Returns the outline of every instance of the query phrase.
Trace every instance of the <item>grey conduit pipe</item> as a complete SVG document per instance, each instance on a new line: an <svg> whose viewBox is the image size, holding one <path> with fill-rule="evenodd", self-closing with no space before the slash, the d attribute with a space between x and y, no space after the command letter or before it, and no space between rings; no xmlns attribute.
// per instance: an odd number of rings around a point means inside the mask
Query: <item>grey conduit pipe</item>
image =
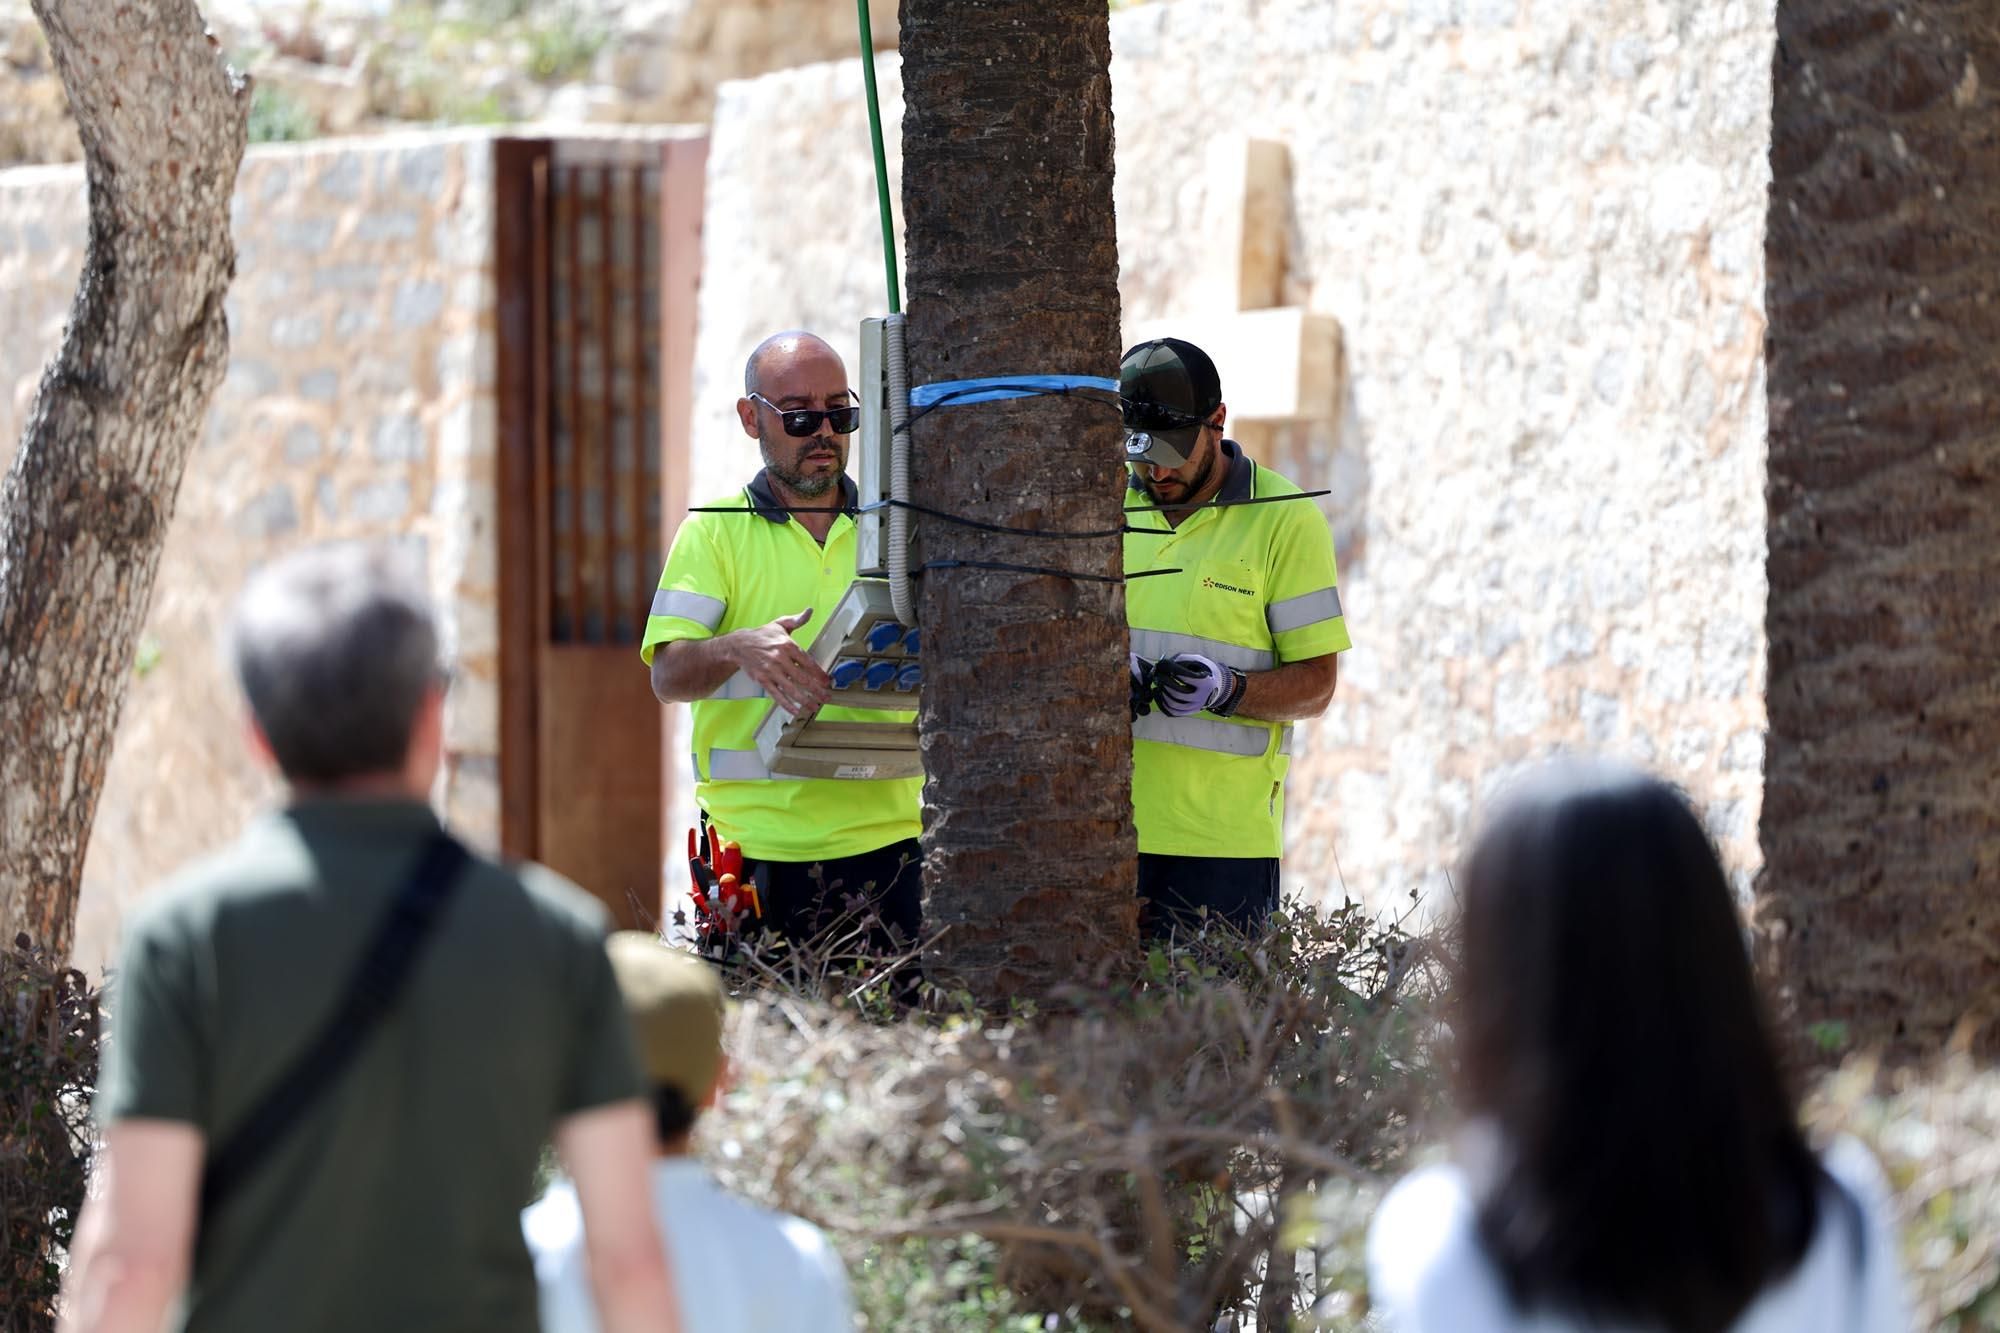
<svg viewBox="0 0 2000 1333"><path fill-rule="evenodd" d="M906 350L906 315L897 311L885 317L886 367L891 435L890 496L893 502L888 511L886 566L893 611L899 623L913 627L917 625L909 563L911 511L907 507L910 497L909 379Z"/></svg>

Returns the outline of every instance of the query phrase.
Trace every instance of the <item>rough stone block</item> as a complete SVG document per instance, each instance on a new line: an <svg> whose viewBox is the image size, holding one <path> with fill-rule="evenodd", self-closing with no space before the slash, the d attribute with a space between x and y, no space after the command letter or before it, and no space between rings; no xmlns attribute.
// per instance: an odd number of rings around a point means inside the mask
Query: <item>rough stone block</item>
<svg viewBox="0 0 2000 1333"><path fill-rule="evenodd" d="M1494 731L1500 737L1527 736L1536 733L1549 721L1550 703L1541 678L1511 671L1503 673L1494 688Z"/></svg>
<svg viewBox="0 0 2000 1333"><path fill-rule="evenodd" d="M300 465L317 460L323 454L323 440L318 430L308 423L299 422L293 424L286 432L284 444L284 456L287 464Z"/></svg>
<svg viewBox="0 0 2000 1333"><path fill-rule="evenodd" d="M445 411L437 426L437 449L440 459L464 459L493 452L497 436L497 411L492 399L483 395L467 394Z"/></svg>
<svg viewBox="0 0 2000 1333"><path fill-rule="evenodd" d="M319 314L309 313L280 315L270 320L269 337L273 346L288 350L299 350L318 344L323 334L323 322Z"/></svg>
<svg viewBox="0 0 2000 1333"><path fill-rule="evenodd" d="M1586 741L1593 746L1607 746L1618 734L1624 707L1616 696L1586 690L1581 693L1579 704L1579 716L1582 723Z"/></svg>
<svg viewBox="0 0 2000 1333"><path fill-rule="evenodd" d="M1722 755L1720 766L1724 772L1761 772L1765 749L1764 733L1757 729L1747 729L1732 735Z"/></svg>
<svg viewBox="0 0 2000 1333"><path fill-rule="evenodd" d="M1281 302L1286 266L1286 233L1291 191L1289 153L1284 143L1231 134L1216 137L1206 148L1201 180L1206 189L1200 224L1204 242L1196 270L1177 276L1184 284L1185 309L1200 312L1229 312L1273 307Z"/></svg>
<svg viewBox="0 0 2000 1333"><path fill-rule="evenodd" d="M311 259L325 252L333 240L335 225L333 219L325 217L279 218L266 224L271 241L279 247L297 252L297 257Z"/></svg>
<svg viewBox="0 0 2000 1333"><path fill-rule="evenodd" d="M247 357L233 357L222 387L224 395L232 398L249 399L267 396L276 392L281 381L278 371L267 362Z"/></svg>
<svg viewBox="0 0 2000 1333"><path fill-rule="evenodd" d="M407 358L388 355L366 355L357 358L350 366L348 374L350 393L378 398L395 398L415 392L415 371L419 368Z"/></svg>
<svg viewBox="0 0 2000 1333"><path fill-rule="evenodd" d="M1467 0L1466 21L1469 27L1492 29L1506 28L1515 25L1519 21L1521 0Z"/></svg>
<svg viewBox="0 0 2000 1333"><path fill-rule="evenodd" d="M313 277L314 290L325 292L371 292L379 290L385 282L385 271L382 265L366 263L337 263L316 268Z"/></svg>
<svg viewBox="0 0 2000 1333"><path fill-rule="evenodd" d="M483 267L491 254L493 224L491 210L482 203L463 201L434 225L432 235L434 254L438 261L449 266L466 268Z"/></svg>
<svg viewBox="0 0 2000 1333"><path fill-rule="evenodd" d="M1704 728L1696 727L1679 728L1674 734L1669 745L1668 758L1673 767L1683 772L1693 772L1704 766L1713 740L1712 734Z"/></svg>
<svg viewBox="0 0 2000 1333"><path fill-rule="evenodd" d="M353 234L355 240L362 242L402 241L412 239L417 235L420 227L420 219L416 213L408 211L367 212L357 223Z"/></svg>
<svg viewBox="0 0 2000 1333"><path fill-rule="evenodd" d="M442 283L430 280L407 280L397 286L393 300L391 316L395 328L409 330L426 327L436 322L443 310L446 302L446 289Z"/></svg>
<svg viewBox="0 0 2000 1333"><path fill-rule="evenodd" d="M411 512L411 489L408 481L398 478L369 482L355 487L349 494L346 512L351 517L372 523L398 523L408 518Z"/></svg>
<svg viewBox="0 0 2000 1333"><path fill-rule="evenodd" d="M318 191L332 199L347 201L359 199L366 188L366 169L362 153L356 150L345 150L337 153L322 167L315 183Z"/></svg>
<svg viewBox="0 0 2000 1333"><path fill-rule="evenodd" d="M336 338L347 339L375 330L379 324L379 318L371 299L349 299L336 312L333 327Z"/></svg>
<svg viewBox="0 0 2000 1333"><path fill-rule="evenodd" d="M319 402L332 402L338 394L340 376L338 371L330 368L322 368L302 374L298 381L298 394L307 400Z"/></svg>
<svg viewBox="0 0 2000 1333"><path fill-rule="evenodd" d="M268 486L238 512L235 525L238 532L249 537L267 539L283 536L296 531L299 525L299 514L290 486L282 482Z"/></svg>
<svg viewBox="0 0 2000 1333"><path fill-rule="evenodd" d="M412 412L397 412L377 418L371 434L370 455L376 462L415 462L424 455L425 433L420 419Z"/></svg>
<svg viewBox="0 0 2000 1333"><path fill-rule="evenodd" d="M496 668L487 673L478 670L479 663L461 659L447 702L447 735L454 746L473 751L498 752L500 710Z"/></svg>
<svg viewBox="0 0 2000 1333"><path fill-rule="evenodd" d="M396 183L399 190L406 195L428 202L437 201L443 194L449 168L449 150L442 145L430 145L404 151L396 165Z"/></svg>

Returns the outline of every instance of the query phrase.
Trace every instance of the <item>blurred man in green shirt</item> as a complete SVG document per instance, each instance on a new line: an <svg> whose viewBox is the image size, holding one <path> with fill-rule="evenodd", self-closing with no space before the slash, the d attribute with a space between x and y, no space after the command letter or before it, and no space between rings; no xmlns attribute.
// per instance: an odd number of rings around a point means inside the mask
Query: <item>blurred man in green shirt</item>
<svg viewBox="0 0 2000 1333"><path fill-rule="evenodd" d="M66 1284L63 1328L81 1333L172 1328L226 1333L345 1333L359 1329L536 1333L537 1287L517 1221L544 1143L552 1136L590 1216L591 1269L605 1328L659 1332L680 1327L644 1180L652 1142L645 1090L603 942L606 920L592 898L545 869L505 867L454 847L425 801L441 762L443 681L432 614L414 577L383 551L346 547L310 550L282 560L250 581L234 620L233 653L259 752L284 775L289 798L228 848L149 895L126 922L97 1107L105 1130L96 1193L82 1213ZM380 983L383 936L411 939L405 916L434 856L438 905L392 984ZM278 1125L226 1195L204 1166L240 1158L246 1124ZM336 1070L270 1122L273 1088L307 1086L293 1071L315 1065ZM343 1021L372 984L388 995L366 1025ZM325 1034L360 1029L344 1061L322 1060Z"/></svg>

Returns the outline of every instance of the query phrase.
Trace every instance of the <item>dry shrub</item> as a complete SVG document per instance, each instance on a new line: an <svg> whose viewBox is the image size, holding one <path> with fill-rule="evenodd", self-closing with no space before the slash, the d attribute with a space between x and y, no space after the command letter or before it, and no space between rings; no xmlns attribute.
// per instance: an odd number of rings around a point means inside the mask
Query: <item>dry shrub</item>
<svg viewBox="0 0 2000 1333"><path fill-rule="evenodd" d="M1929 1067L1880 1071L1871 1060L1856 1057L1818 1084L1807 1103L1807 1119L1818 1137L1849 1133L1868 1145L1890 1180L1915 1307L1915 1326L1941 1333L2000 1330L2000 1070L1981 1070L1961 1055Z"/></svg>
<svg viewBox="0 0 2000 1333"><path fill-rule="evenodd" d="M11 949L0 950L0 1096L0 1263L0 1332L22 1333L52 1330L62 1260L84 1197L90 1140L90 1104L97 1077L100 998L80 972L62 966L22 934Z"/></svg>
<svg viewBox="0 0 2000 1333"><path fill-rule="evenodd" d="M726 1179L752 1196L815 1220L843 1242L864 1281L874 1264L963 1270L960 1289L930 1292L932 1305L966 1305L966 1327L1003 1327L996 1314L1012 1309L1031 1321L1014 1327L1132 1327L1157 1333L1210 1328L1224 1312L1257 1313L1259 1328L1278 1329L1341 1286L1360 1290L1349 1234L1325 1244L1321 1192L1368 1200L1382 1174L1394 1171L1432 1099L1430 943L1375 923L1352 904L1329 915L1291 906L1254 942L1218 931L1148 953L1135 980L1065 991L1058 1004L997 1017L976 1013L960 996L929 995L930 1014L883 1022L897 978L807 952L747 964L758 983L741 988L730 1034L739 1086L708 1131ZM916 1310L876 1307L877 1327L959 1327Z"/></svg>

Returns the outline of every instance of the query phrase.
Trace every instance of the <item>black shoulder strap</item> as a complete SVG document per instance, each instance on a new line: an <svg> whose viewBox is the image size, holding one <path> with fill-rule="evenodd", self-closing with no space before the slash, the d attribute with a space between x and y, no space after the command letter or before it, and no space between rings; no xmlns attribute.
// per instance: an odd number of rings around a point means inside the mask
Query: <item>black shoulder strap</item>
<svg viewBox="0 0 2000 1333"><path fill-rule="evenodd" d="M244 1121L208 1156L201 1188L201 1215L211 1219L298 1121L302 1112L333 1085L398 998L470 855L456 839L441 829L428 841L387 915L381 921L340 1002L310 1044L256 1104Z"/></svg>

